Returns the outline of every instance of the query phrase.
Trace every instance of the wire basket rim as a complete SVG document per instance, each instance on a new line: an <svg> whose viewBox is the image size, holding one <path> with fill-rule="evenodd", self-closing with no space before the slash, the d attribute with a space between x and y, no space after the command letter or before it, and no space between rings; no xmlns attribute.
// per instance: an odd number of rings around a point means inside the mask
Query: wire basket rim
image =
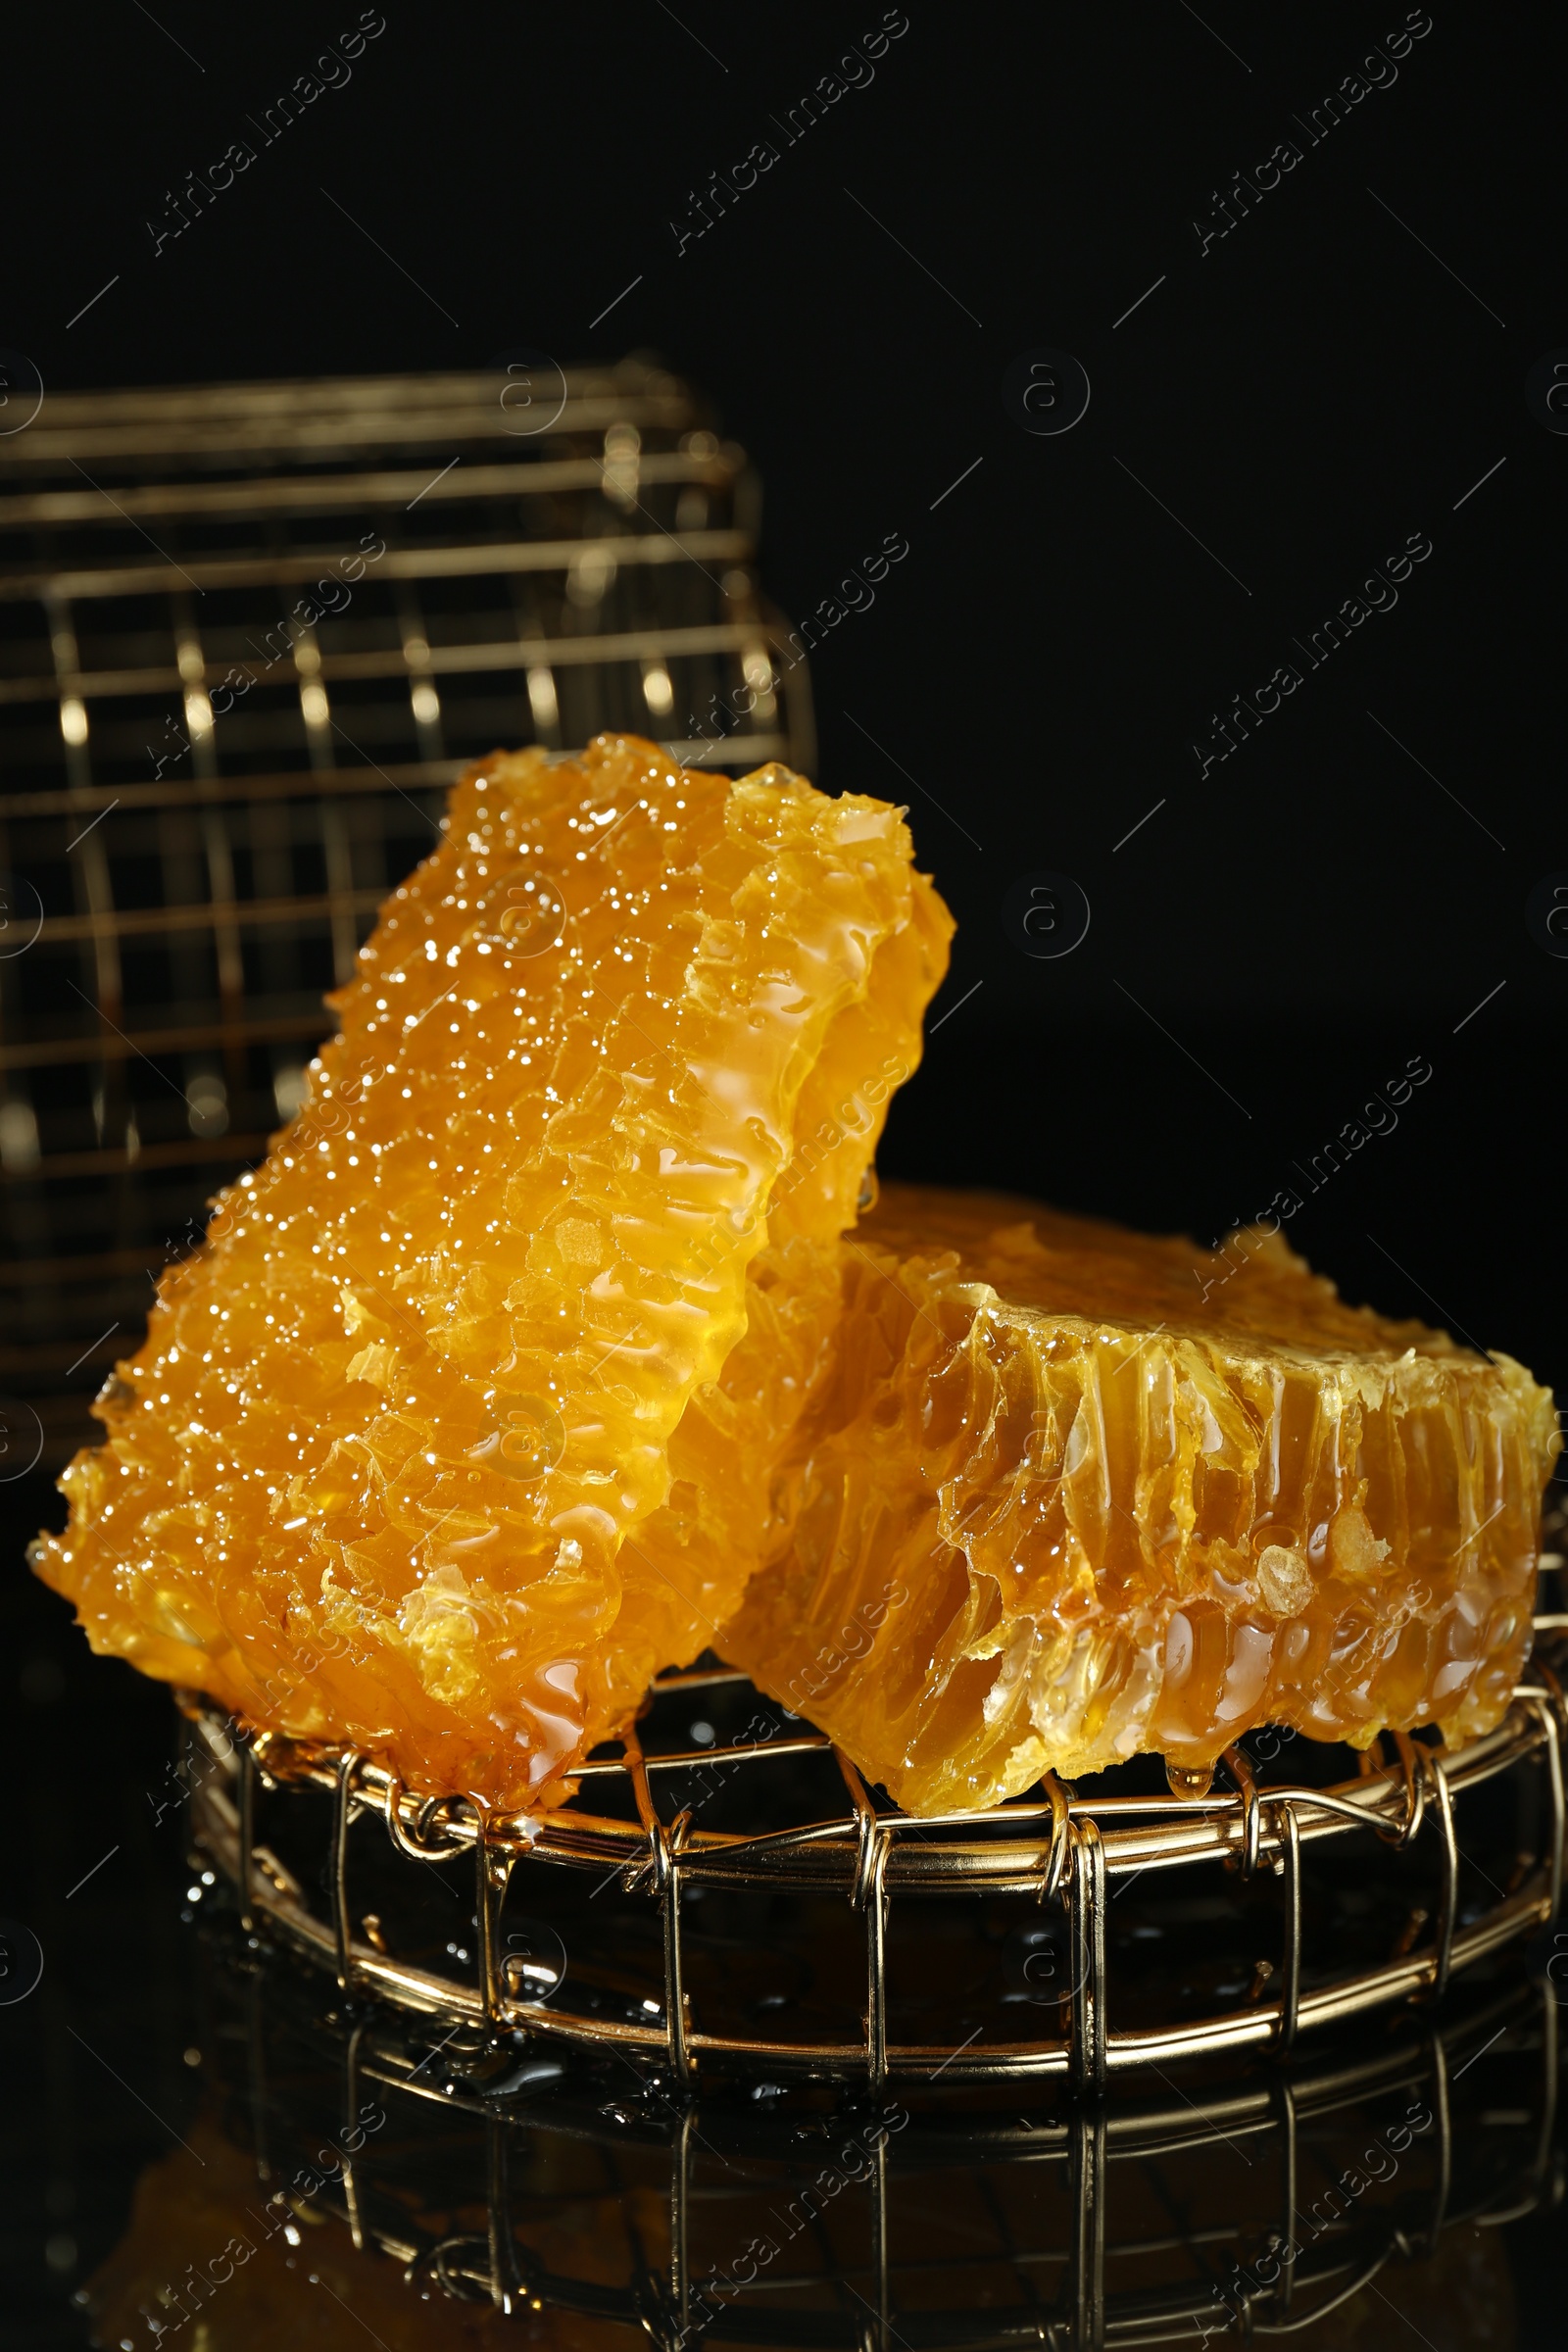
<svg viewBox="0 0 1568 2352"><path fill-rule="evenodd" d="M1564 1842L1563 1693L1551 1667L1538 1660L1538 1680L1520 1686L1500 1726L1461 1748L1441 1752L1399 1736L1398 1780L1386 1769L1339 1789L1260 1788L1240 1750L1229 1751L1234 1795L1173 1802L1202 1819L1168 1825L1171 1800L1070 1797L1054 1784L1045 1802L962 1817L947 1841L902 1814L879 1814L850 1760L811 1734L841 1764L851 1802L845 1816L761 1838L694 1831L689 1812L662 1819L636 1733L627 1735L621 1764L636 1796L637 1823L552 1812L536 1818L496 1814L475 1798L412 1797L395 1776L355 1749L264 1737L242 1744L210 1701L179 1694L211 1767L193 1791L196 1836L237 1889L246 1926L263 1916L312 1959L335 1967L340 1989L491 2034L526 2031L546 2044L587 2044L664 2069L688 2094L699 2065L863 2078L878 2091L893 2075L948 2073L972 2082L1065 2073L1077 2090L1099 2093L1111 2072L1253 2049L1290 2050L1298 2034L1399 2001L1441 1997L1452 1975L1551 1925L1561 1898ZM1047 2038L947 2047L889 2039L885 1936L891 1897L955 1891L1056 1898L1066 1911L1070 1953L1066 2031ZM802 2042L705 2032L693 2018L683 1956L681 1887L695 1884L845 1892L865 1923L864 2040ZM1263 1997L1273 1963L1243 2006L1159 2027L1109 2031L1108 1873L1217 1862L1279 1879L1283 1918L1277 1996ZM513 1872L525 1861L591 1869L659 1900L665 1959L662 2014L623 2020L558 2010L514 1990L503 1964L499 1921ZM1394 1846L1411 1845L1429 1818L1435 1827L1439 1883L1430 1942L1309 1986L1303 1983L1300 1851L1303 1839L1372 1831ZM476 1982L469 1984L397 1957L358 1936L349 1891L349 1828L365 1812L379 1814L398 1854L416 1864L469 1857L475 1871ZM1490 1909L1461 1923L1454 1796L1539 1756L1549 1772L1549 1826L1527 1868ZM256 1838L257 1786L331 1796L330 1920L318 1917L303 1886ZM975 1831L1050 1812L1050 1833L989 1844ZM1152 1828L1114 1827L1116 1805L1156 1815ZM919 1834L900 1847L901 1827Z"/></svg>

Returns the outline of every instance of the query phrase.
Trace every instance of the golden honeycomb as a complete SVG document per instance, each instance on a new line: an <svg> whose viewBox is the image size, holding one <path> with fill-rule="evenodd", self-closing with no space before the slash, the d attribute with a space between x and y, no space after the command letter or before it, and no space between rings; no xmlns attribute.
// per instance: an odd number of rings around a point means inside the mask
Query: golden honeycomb
<svg viewBox="0 0 1568 2352"><path fill-rule="evenodd" d="M1488 1360L1436 1332L1348 1306L1273 1233L1216 1254L1004 1199L891 1187L839 1250L843 1315L801 1365L811 1391L776 1472L772 1554L719 1640L723 1655L833 1737L865 1775L916 1815L993 1805L1052 1772L1081 1776L1148 1750L1201 1778L1230 1741L1264 1722L1365 1747L1382 1728L1438 1723L1454 1741L1490 1729L1503 1714L1530 1643L1543 1487L1559 1445L1550 1396L1505 1354ZM754 1378L749 1337L729 1359L720 1387Z"/></svg>
<svg viewBox="0 0 1568 2352"><path fill-rule="evenodd" d="M1558 1444L1550 1398L1518 1364L1347 1305L1275 1236L1216 1254L999 1199L895 1188L876 1202L869 1170L891 1094L919 1060L921 1016L946 968L951 918L912 861L902 812L858 796L832 802L781 767L733 782L681 769L640 739L603 737L578 758L495 755L456 788L439 848L384 906L295 1122L218 1206L204 1250L165 1279L145 1345L99 1399L109 1441L67 1471L71 1525L34 1554L100 1648L214 1695L255 1726L363 1747L418 1788L540 1809L562 1798L585 1750L631 1720L651 1676L712 1645L825 1731L913 1813L991 1805L1053 1771L1079 1776L1147 1750L1200 1778L1231 1740L1264 1721L1367 1745L1382 1728L1436 1723L1460 1740L1499 1719L1528 1646L1541 1491Z"/></svg>
<svg viewBox="0 0 1568 2352"><path fill-rule="evenodd" d="M670 1446L692 1396L712 1382L747 1322L747 1269L758 1250L822 1252L852 1221L895 1082L918 1057L921 1013L945 967L950 918L912 860L900 811L859 795L831 800L777 765L741 780L681 769L650 742L602 736L580 758L496 755L456 786L438 848L387 901L351 983L331 1000L341 1030L312 1066L305 1105L259 1169L220 1198L204 1249L163 1280L146 1341L99 1399L108 1441L66 1471L70 1526L35 1548L38 1572L74 1601L94 1647L214 1695L255 1726L351 1743L386 1760L414 1787L539 1807L564 1793L572 1761L626 1719L654 1671L697 1652L738 1600L749 1557L724 1558L696 1523Z"/></svg>

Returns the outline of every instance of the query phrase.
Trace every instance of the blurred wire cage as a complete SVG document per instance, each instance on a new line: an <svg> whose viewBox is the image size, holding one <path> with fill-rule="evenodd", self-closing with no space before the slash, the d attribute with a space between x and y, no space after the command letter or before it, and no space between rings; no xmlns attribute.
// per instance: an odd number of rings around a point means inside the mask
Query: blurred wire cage
<svg viewBox="0 0 1568 2352"><path fill-rule="evenodd" d="M346 979L383 895L434 843L443 791L466 762L500 746L574 747L607 727L653 736L684 761L744 771L773 758L815 765L808 680L757 583L760 483L687 385L647 360L572 371L536 357L479 372L51 396L29 428L0 441L0 1473L58 1464L91 1431L83 1408L114 1358L136 1345L156 1273L199 1237L206 1200L298 1105L303 1066L330 1025L320 997Z"/></svg>

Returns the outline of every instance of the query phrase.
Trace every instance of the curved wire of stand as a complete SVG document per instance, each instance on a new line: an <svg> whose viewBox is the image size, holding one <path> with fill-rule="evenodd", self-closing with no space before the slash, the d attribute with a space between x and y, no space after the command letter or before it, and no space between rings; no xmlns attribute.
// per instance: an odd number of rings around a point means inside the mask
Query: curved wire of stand
<svg viewBox="0 0 1568 2352"><path fill-rule="evenodd" d="M470 1796L419 1797L361 1753L264 1735L244 1743L207 1700L183 1698L201 1757L192 1805L196 1838L236 1887L246 1924L258 1918L336 1975L340 1987L458 2025L591 2045L663 2065L683 2088L703 2063L862 2079L877 2090L893 2076L943 2073L971 2082L1065 2074L1075 2089L1097 2090L1114 2071L1259 2047L1290 2048L1298 2034L1412 1996L1440 1997L1451 1975L1550 1924L1561 1898L1564 1842L1563 1694L1555 1675L1539 1658L1498 1728L1459 1749L1437 1749L1394 1733L1395 1762L1372 1750L1365 1777L1330 1788L1262 1785L1240 1747L1224 1759L1234 1788L1202 1797L1072 1793L1048 1777L1039 1797L917 1822L877 1807L852 1762L834 1749L850 1800L842 1814L747 1835L701 1829L687 1810L665 1820L655 1797L654 1776L694 1765L763 1771L783 1757L830 1750L818 1733L648 1757L631 1732L619 1756L579 1767L583 1793L573 1805L537 1817L497 1813ZM701 1886L841 1893L864 1919L864 2035L858 2041L805 2043L707 2032L693 2015L683 1963L682 1892ZM889 1906L956 1895L1031 1895L1066 1909L1070 2000L1065 2033L975 2048L889 2039L886 1952ZM1221 1861L1279 1883L1278 1995L1163 2030L1113 2031L1105 1918L1118 1880ZM646 1890L662 1908L663 1963L662 2013L644 2022L563 2013L535 1996L500 1942L500 1912L514 1869L559 1865ZM1430 1850L1437 1885L1429 1941L1308 1988L1302 1973L1301 1849L1360 1832ZM409 1867L472 1854L478 1949L473 1983L400 1959L354 1934L348 1828L364 1812L378 1814ZM1480 1786L1536 1761L1546 1769L1548 1825L1523 1880L1482 1914L1461 1924L1455 1806ZM318 1917L301 1884L256 1837L257 1781L270 1789L316 1789L331 1795L330 1914ZM636 1822L588 1811L593 1785L613 1776L631 1788ZM724 1670L662 1677L657 1694L746 1684L744 1676Z"/></svg>

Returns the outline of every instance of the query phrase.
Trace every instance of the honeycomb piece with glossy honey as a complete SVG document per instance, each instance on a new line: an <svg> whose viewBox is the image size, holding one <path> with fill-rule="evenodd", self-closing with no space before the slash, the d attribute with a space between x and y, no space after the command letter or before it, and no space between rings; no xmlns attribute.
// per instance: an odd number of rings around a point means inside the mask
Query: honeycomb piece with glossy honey
<svg viewBox="0 0 1568 2352"><path fill-rule="evenodd" d="M1148 1750L1201 1776L1231 1741L1265 1722L1365 1746L1382 1728L1438 1723L1452 1741L1489 1730L1503 1714L1530 1644L1543 1488L1559 1445L1550 1396L1507 1355L1487 1360L1437 1332L1348 1306L1275 1235L1253 1232L1213 1253L998 1198L892 1188L840 1248L844 1309L780 1480L791 1523L720 1642L724 1656L835 1738L865 1774L915 1814L990 1805L1029 1788L1046 1771L1084 1775ZM744 1343L725 1378L747 1377Z"/></svg>
<svg viewBox="0 0 1568 2352"><path fill-rule="evenodd" d="M693 1394L713 1381L747 1321L747 1267L763 1244L820 1251L851 1222L885 1112L891 1071L910 1066L951 926L929 883L915 874L902 812L862 796L832 800L777 765L741 780L681 769L650 742L604 737L579 758L497 755L456 786L438 848L388 902L335 1008L342 1028L312 1067L305 1105L259 1169L220 1197L203 1250L164 1279L146 1342L99 1400L108 1442L68 1469L69 1529L36 1547L39 1573L74 1600L94 1646L219 1698L256 1726L352 1744L386 1759L413 1786L538 1806L563 1793L572 1762L625 1718L656 1669L693 1655L736 1603L748 1562L701 1545L699 1588L685 1593L635 1537L670 1499L670 1444Z"/></svg>

